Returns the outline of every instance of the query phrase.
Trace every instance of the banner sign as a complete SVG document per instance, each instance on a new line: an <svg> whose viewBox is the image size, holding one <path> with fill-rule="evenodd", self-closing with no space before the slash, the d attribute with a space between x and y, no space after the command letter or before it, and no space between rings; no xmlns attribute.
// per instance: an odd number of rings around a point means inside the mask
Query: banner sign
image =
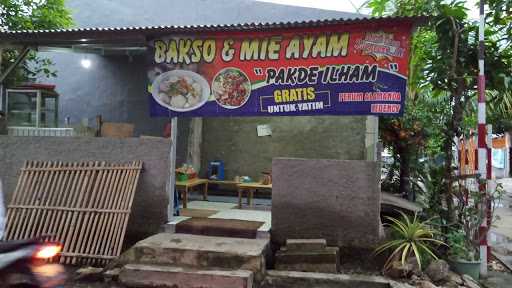
<svg viewBox="0 0 512 288"><path fill-rule="evenodd" d="M410 22L395 21L377 25L373 23L333 25L307 28L297 28L242 32L212 32L197 34L175 35L153 39L149 45L148 89L150 101L151 116L172 116L203 117L226 116L287 116L310 115L402 115L406 93L411 26Z"/></svg>

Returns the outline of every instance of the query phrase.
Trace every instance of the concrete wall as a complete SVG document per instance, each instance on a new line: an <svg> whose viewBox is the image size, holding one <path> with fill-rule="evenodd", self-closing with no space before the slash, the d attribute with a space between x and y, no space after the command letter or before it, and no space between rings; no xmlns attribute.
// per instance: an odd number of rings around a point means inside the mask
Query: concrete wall
<svg viewBox="0 0 512 288"><path fill-rule="evenodd" d="M115 122L127 122L135 124L135 135L144 135L161 136L166 118L149 118L149 105L146 92L146 74L144 70L145 60L143 56L132 57L131 61L127 56L114 56L104 57L92 54L88 55L72 53L51 53L52 58L55 62L55 68L58 72L58 77L45 82L56 84L57 90L61 96L59 103L59 114L60 122L63 123L65 117L69 117L72 124L80 123L84 118L88 119L89 125L94 126L96 115L101 114L104 121ZM86 58L92 62L90 69L83 68L80 63L81 58Z"/></svg>
<svg viewBox="0 0 512 288"><path fill-rule="evenodd" d="M62 123L68 115L73 123L78 123L86 117L92 125L96 114L102 114L106 121L135 123L135 134L160 135L165 119L150 119L146 89L147 83L144 56L138 56L104 56L92 54L68 53L64 52L54 53L45 52L40 55L52 58L59 77L50 79L41 79L41 81L57 85L57 90L60 94L60 119ZM135 0L67 0L66 5L71 11L76 27L111 27L134 26L183 25L216 24L232 24L252 22L272 22L355 17L360 14L290 6L247 0L147 0L143 1ZM87 69L81 67L80 61L85 58L91 61L91 67Z"/></svg>
<svg viewBox="0 0 512 288"><path fill-rule="evenodd" d="M283 158L273 159L272 167L273 171L272 212L272 241L281 245L288 239L301 239L322 238L327 240L328 245L349 247L368 248L376 244L380 238L382 229L380 219L380 200L381 194L378 182L378 167L377 162L371 161L315 160Z"/></svg>
<svg viewBox="0 0 512 288"><path fill-rule="evenodd" d="M261 176L261 171L272 169L272 158L277 157L317 158L324 159L361 160L366 158L365 141L366 117L352 117L324 116L312 117L306 116L304 117L268 117L240 118L213 118L204 120L202 151L202 167L207 167L207 162L220 159L224 161L227 179L231 179L235 176L247 175L257 179ZM272 128L272 136L257 137L257 125L266 124ZM203 169L203 175L207 170Z"/></svg>
<svg viewBox="0 0 512 288"><path fill-rule="evenodd" d="M169 141L165 139L154 139L134 138L124 139L98 138L52 137L22 137L0 136L0 177L4 184L6 203L9 203L16 186L19 171L25 160L56 161L76 162L81 161L105 161L115 163L122 163L135 160L143 161L143 169L135 196L126 238L136 240L158 232L162 224L166 223L168 199L165 188L168 179L169 163L168 157L169 153Z"/></svg>

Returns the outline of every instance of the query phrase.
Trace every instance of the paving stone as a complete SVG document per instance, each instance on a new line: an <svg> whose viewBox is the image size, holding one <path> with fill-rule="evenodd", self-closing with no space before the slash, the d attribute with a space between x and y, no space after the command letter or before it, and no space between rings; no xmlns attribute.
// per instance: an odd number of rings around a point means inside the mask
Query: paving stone
<svg viewBox="0 0 512 288"><path fill-rule="evenodd" d="M122 269L119 278L120 282L127 287L158 287L181 288L253 288L253 272L245 270L226 271L214 270L206 270L186 269L177 267L153 265L139 265L129 264Z"/></svg>
<svg viewBox="0 0 512 288"><path fill-rule="evenodd" d="M287 239L286 242L286 249L289 251L312 251L310 250L316 251L325 249L327 244L325 239Z"/></svg>

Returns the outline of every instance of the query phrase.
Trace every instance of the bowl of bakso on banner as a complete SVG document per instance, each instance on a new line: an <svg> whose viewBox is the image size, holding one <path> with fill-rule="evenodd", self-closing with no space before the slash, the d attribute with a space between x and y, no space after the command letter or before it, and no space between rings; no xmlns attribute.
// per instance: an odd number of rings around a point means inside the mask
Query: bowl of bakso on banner
<svg viewBox="0 0 512 288"><path fill-rule="evenodd" d="M152 85L152 96L159 104L174 111L181 112L189 111L200 108L204 104L207 102L210 94L210 88L208 82L200 75L194 72L186 70L172 70L161 74L155 79Z"/></svg>
<svg viewBox="0 0 512 288"><path fill-rule="evenodd" d="M247 75L239 69L230 67L220 70L213 79L212 86L212 91L216 101L222 107L229 109L235 109L244 105L249 98L251 91L251 84Z"/></svg>

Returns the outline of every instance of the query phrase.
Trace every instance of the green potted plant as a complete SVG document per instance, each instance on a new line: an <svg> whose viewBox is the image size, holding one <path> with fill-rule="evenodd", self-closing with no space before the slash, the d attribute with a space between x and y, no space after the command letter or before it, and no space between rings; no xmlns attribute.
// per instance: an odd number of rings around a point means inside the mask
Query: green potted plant
<svg viewBox="0 0 512 288"><path fill-rule="evenodd" d="M474 243L474 240L469 238L463 231L457 230L452 230L446 234L446 242L449 247L448 254L448 261L453 270L463 275L464 274L470 275L474 279L479 279L480 273L480 263L478 250Z"/></svg>
<svg viewBox="0 0 512 288"><path fill-rule="evenodd" d="M418 268L421 272L422 266L426 261L426 258L438 259L434 252L436 246L445 245L443 242L437 239L438 232L430 225L430 220L422 221L416 213L412 218L401 211L397 211L402 215L401 219L387 216L385 218L390 221L389 227L391 228L391 239L376 248L375 253L379 254L387 251L391 253L384 265L384 272L388 271L394 262L399 261L403 267L408 261L414 258L417 263Z"/></svg>
<svg viewBox="0 0 512 288"><path fill-rule="evenodd" d="M481 192L459 187L455 194L457 198L456 201L457 221L448 227L448 233L446 233L446 242L449 247L448 252L448 261L454 270L461 274L465 274L469 275L475 279L479 279L480 271L479 247L481 238L485 236L479 234L479 228L485 218L482 210L478 208L485 202ZM491 203L491 224L494 219L494 208L499 201L501 201L504 191L501 185L497 185L493 192L490 193L488 199ZM478 177L476 183L478 183Z"/></svg>

